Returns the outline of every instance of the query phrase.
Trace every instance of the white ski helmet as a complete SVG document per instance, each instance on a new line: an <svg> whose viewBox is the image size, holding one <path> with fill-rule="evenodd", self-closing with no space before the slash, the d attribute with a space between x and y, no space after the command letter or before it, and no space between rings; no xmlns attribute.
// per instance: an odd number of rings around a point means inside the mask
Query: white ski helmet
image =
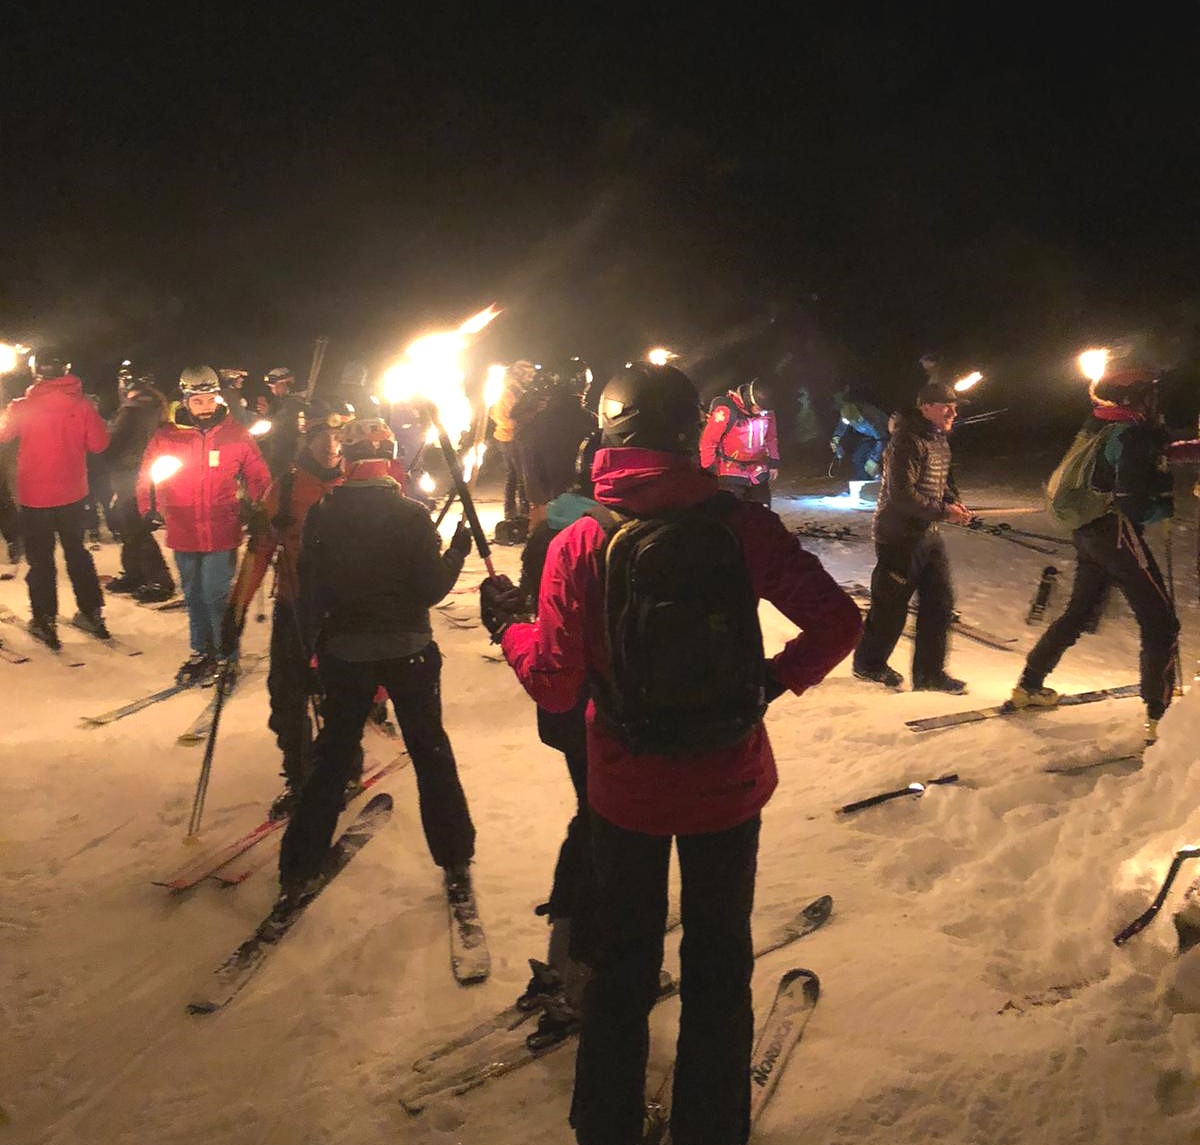
<svg viewBox="0 0 1200 1145"><path fill-rule="evenodd" d="M186 367L181 373L179 381L180 390L184 397L200 394L220 394L220 383L216 372L210 367L206 365Z"/></svg>

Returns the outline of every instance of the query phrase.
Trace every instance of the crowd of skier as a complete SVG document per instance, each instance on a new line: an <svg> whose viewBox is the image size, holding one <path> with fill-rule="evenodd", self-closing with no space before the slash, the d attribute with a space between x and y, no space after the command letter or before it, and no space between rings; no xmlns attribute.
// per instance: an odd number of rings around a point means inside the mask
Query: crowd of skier
<svg viewBox="0 0 1200 1145"><path fill-rule="evenodd" d="M523 545L520 582L490 574L479 587L481 621L533 702L539 739L561 753L577 797L544 905L552 940L524 999L541 1010L541 1038L580 1033L570 1124L583 1145L641 1141L649 1013L659 994L672 841L682 883L682 1007L670 1132L677 1145L736 1145L749 1137L752 946L750 928L761 812L778 778L763 716L769 704L817 685L848 655L860 681L897 689L904 676L889 664L916 596L912 688L961 695L968 686L946 670L954 601L943 526L972 522L955 485L949 441L962 396L929 367L912 405L888 417L865 399L841 393L831 449L851 455L858 480L880 480L867 617L769 506L781 459L769 384L758 378L730 388L703 411L695 384L671 364L632 363L603 385L575 358L558 370L516 360L489 415L503 469L504 509L493 543ZM0 418L0 445L10 442L0 518L11 561L25 555L32 636L58 650L57 539L78 606L72 624L107 640L103 589L87 544L90 509L99 508L121 545L121 571L106 588L160 606L182 589L191 649L177 682L233 688L245 619L272 578L268 722L279 748L284 789L270 813L288 820L280 854L280 910L295 910L319 889L339 816L362 773L362 732L389 698L414 769L425 840L452 902L470 900L475 831L441 710L442 661L429 612L456 584L473 543L488 543L462 520L444 549L427 501L413 486L426 425L419 407L382 413L298 392L291 370L272 369L254 409L243 389L246 370L184 368L176 397L127 364L118 376L118 409L106 425L62 355L40 350L31 361L32 383ZM1149 741L1175 689L1179 624L1170 594L1143 531L1172 512L1170 465L1200 462L1200 441L1171 441L1158 416L1156 374L1126 361L1092 384L1090 414L1050 489L1078 556L1069 605L1031 650L1009 703L1050 708L1060 698L1045 681L1113 586L1128 599L1141 632L1140 684ZM765 658L756 610L767 599L798 630L775 657Z"/></svg>

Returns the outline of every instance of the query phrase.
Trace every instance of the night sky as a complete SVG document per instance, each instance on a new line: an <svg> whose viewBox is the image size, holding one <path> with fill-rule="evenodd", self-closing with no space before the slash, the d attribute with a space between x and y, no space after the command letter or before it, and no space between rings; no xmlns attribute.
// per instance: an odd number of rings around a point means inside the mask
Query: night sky
<svg viewBox="0 0 1200 1145"><path fill-rule="evenodd" d="M452 325L493 301L506 310L477 347L482 360L583 355L603 372L659 341L681 350L686 367L709 389L745 373L774 373L821 396L850 383L893 403L911 397L919 352L936 349L950 365L987 370L993 404L1075 404L1069 360L1087 341L1127 339L1191 397L1200 303L1200 146L1195 15L1138 26L1152 8L1095 8L1073 28L1026 22L1016 10L963 7L963 20L1006 19L980 28L863 9L791 6L786 24L732 8L716 20L652 5L635 17L606 9L602 21L549 9L444 5L436 18L395 5L366 16L350 5L270 19L210 4L61 18L11 14L3 67L3 276L0 280L0 338L54 341L88 373L108 376L129 355L172 377L188 361L306 371L315 336L329 336L328 372L355 358L379 367L428 325Z"/></svg>

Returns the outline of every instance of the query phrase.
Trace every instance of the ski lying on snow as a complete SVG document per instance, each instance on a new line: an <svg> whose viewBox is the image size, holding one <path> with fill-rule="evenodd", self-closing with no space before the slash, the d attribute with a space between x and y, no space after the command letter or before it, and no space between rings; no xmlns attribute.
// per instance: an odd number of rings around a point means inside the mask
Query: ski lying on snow
<svg viewBox="0 0 1200 1145"><path fill-rule="evenodd" d="M210 731L218 700L218 687L214 682L211 686L212 693L204 708L188 727L178 735L176 742L182 746L196 745L206 742ZM241 657L239 664L240 670L232 688L227 690L226 699L240 689L244 680L258 669L267 657L262 654L250 654Z"/></svg>
<svg viewBox="0 0 1200 1145"><path fill-rule="evenodd" d="M1096 770L1108 765L1126 765L1135 764L1140 766L1144 758L1141 751L1131 753L1106 757L1074 764L1054 765L1047 766L1043 769L1045 773L1071 776L1083 774ZM1130 767L1129 771L1136 770L1136 767Z"/></svg>
<svg viewBox="0 0 1200 1145"><path fill-rule="evenodd" d="M781 977L769 1012L753 1048L750 1069L750 1125L752 1130L772 1096L791 1052L800 1040L819 999L820 988L818 976L810 970L794 967ZM647 1118L643 1135L643 1145L669 1145L670 1096L674 1073L673 1062L647 1107Z"/></svg>
<svg viewBox="0 0 1200 1145"><path fill-rule="evenodd" d="M0 658L9 663L16 664L21 664L30 662L30 657L22 654L13 649L9 648L0 641Z"/></svg>
<svg viewBox="0 0 1200 1145"><path fill-rule="evenodd" d="M381 792L373 798L335 842L327 858L318 885L311 893L293 904L279 899L252 936L238 947L214 973L209 986L186 1007L193 1014L208 1014L220 1009L241 991L257 971L271 950L284 938L310 905L389 819L393 806L391 796Z"/></svg>
<svg viewBox="0 0 1200 1145"><path fill-rule="evenodd" d="M1062 695L1054 708L1031 706L1021 709L1014 708L1010 701L995 706L944 715L906 721L906 726L915 732L922 732L977 722L993 718L1053 711L1062 708L1106 700L1135 697L1139 694L1139 687L1136 683L1123 686L1078 693Z"/></svg>
<svg viewBox="0 0 1200 1145"><path fill-rule="evenodd" d="M85 726L102 726L115 722L171 697L192 687L190 684L174 684L113 709L95 716L84 716L81 721Z"/></svg>
<svg viewBox="0 0 1200 1145"><path fill-rule="evenodd" d="M518 1024L479 1041L481 1053L472 1055L470 1044L463 1051L446 1054L440 1058L441 1069L423 1071L414 1070L398 1096L402 1106L412 1115L419 1114L431 1101L468 1092L495 1078L508 1074L570 1042L575 1031L565 1031L561 1039L549 1043L527 1036ZM830 896L823 896L812 902L755 948L756 959L779 949L818 929L827 921L832 911L833 901ZM660 1000L674 993L678 986L673 982L660 995ZM472 1059L464 1065L463 1056Z"/></svg>
<svg viewBox="0 0 1200 1145"><path fill-rule="evenodd" d="M280 831L272 832L274 846L254 847L251 857L243 858L245 851L208 873L211 878L225 887L239 886L259 870L276 860L282 836ZM391 761L369 772L363 779L359 788L347 802L347 807L388 775L404 766L409 758L403 752ZM272 821L286 827L287 817Z"/></svg>

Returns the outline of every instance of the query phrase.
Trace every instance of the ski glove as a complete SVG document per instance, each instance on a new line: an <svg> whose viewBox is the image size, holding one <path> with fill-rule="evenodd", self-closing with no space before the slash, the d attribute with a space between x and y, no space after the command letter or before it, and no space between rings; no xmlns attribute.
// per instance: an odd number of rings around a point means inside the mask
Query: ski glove
<svg viewBox="0 0 1200 1145"><path fill-rule="evenodd" d="M471 532L466 519L461 518L448 547L448 551L458 553L464 560L470 553L472 545L472 539Z"/></svg>
<svg viewBox="0 0 1200 1145"><path fill-rule="evenodd" d="M151 510L142 515L143 522L150 531L153 532L163 527L165 522L161 514L156 510Z"/></svg>
<svg viewBox="0 0 1200 1145"><path fill-rule="evenodd" d="M508 627L520 618L523 599L520 591L505 574L487 578L480 584L480 601L481 621L489 632L493 643L499 643Z"/></svg>

